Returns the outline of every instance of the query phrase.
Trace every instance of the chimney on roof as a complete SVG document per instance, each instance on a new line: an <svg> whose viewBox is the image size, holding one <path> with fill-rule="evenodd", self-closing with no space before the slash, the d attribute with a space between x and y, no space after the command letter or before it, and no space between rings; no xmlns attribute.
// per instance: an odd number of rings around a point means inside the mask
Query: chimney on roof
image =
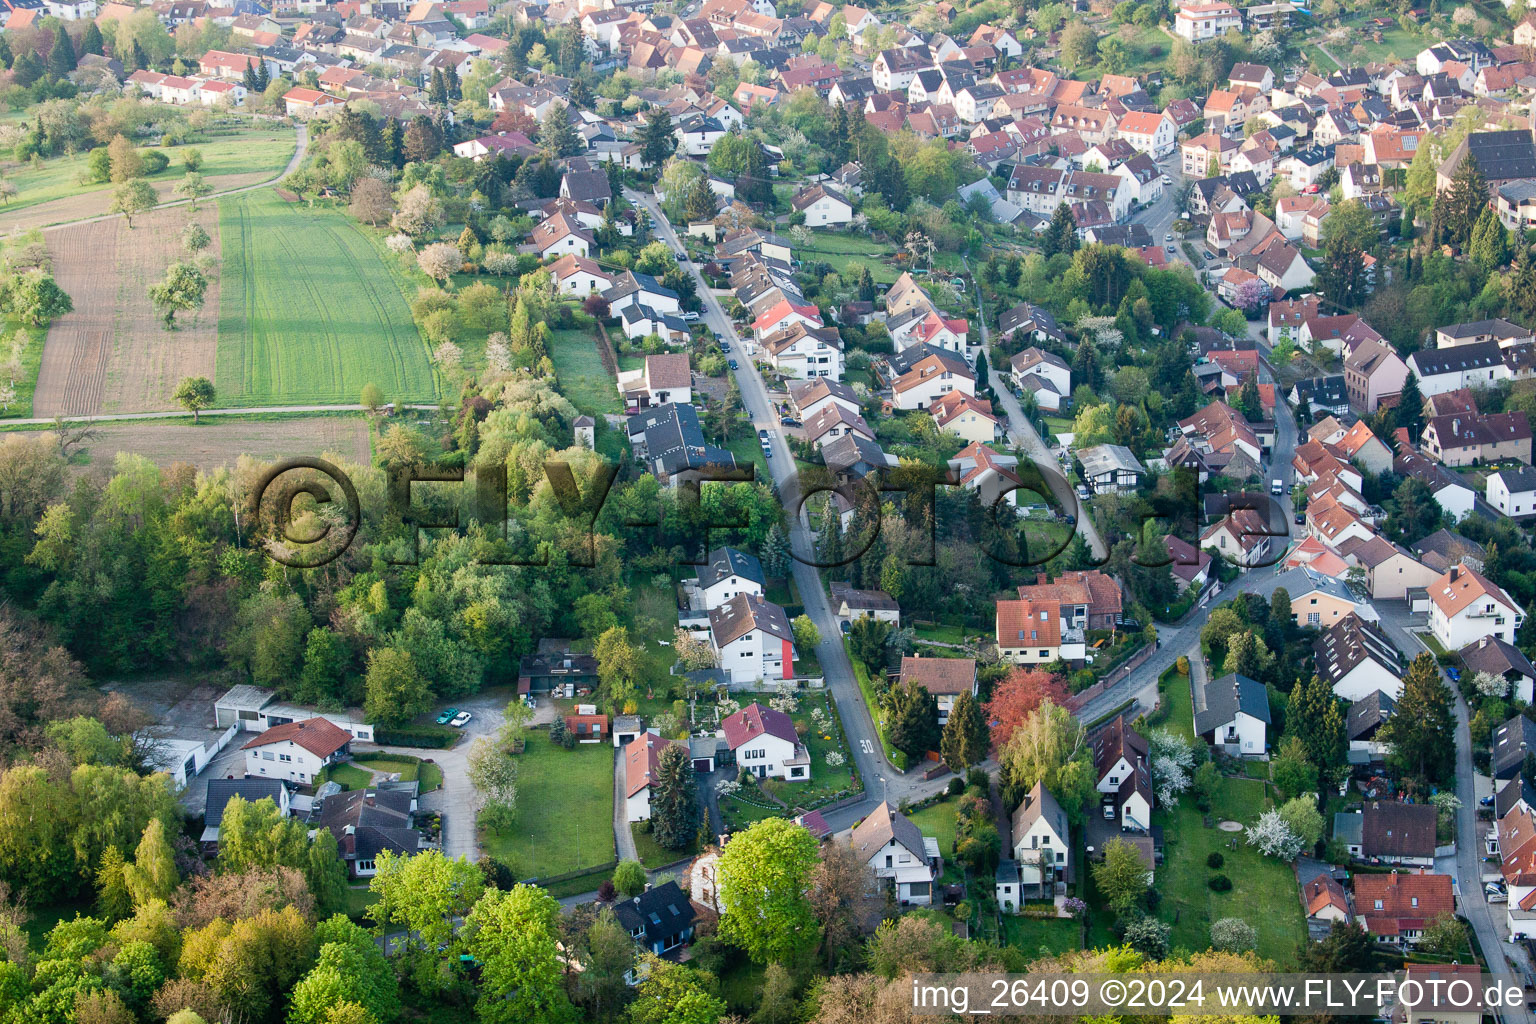
<svg viewBox="0 0 1536 1024"><path fill-rule="evenodd" d="M1449 577L1451 582L1456 582L1459 578L1459 566L1451 566L1449 573L1450 573Z"/></svg>

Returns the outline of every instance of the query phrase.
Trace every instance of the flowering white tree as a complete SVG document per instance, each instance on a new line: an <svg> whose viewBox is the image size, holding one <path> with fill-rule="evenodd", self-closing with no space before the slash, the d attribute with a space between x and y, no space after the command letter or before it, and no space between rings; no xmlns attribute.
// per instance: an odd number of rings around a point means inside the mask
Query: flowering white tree
<svg viewBox="0 0 1536 1024"><path fill-rule="evenodd" d="M1261 853L1287 861L1295 860L1305 843L1283 819L1278 810L1272 809L1263 813L1255 824L1246 829L1246 843L1258 847Z"/></svg>
<svg viewBox="0 0 1536 1024"><path fill-rule="evenodd" d="M1180 736L1166 729L1159 729L1151 732L1148 737L1151 773L1157 801L1164 807L1172 808L1177 806L1179 796L1190 784L1194 758L1190 744Z"/></svg>
<svg viewBox="0 0 1536 1024"><path fill-rule="evenodd" d="M437 280L446 282L452 275L463 267L463 256L457 246L446 243L434 243L426 247L419 253L417 258L419 267L429 276Z"/></svg>
<svg viewBox="0 0 1536 1024"><path fill-rule="evenodd" d="M1508 695L1510 687L1507 679L1503 676L1487 672L1478 672L1473 678L1471 683L1476 692L1484 696L1503 698Z"/></svg>
<svg viewBox="0 0 1536 1024"><path fill-rule="evenodd" d="M485 352L485 357L489 369L496 373L508 373L511 369L511 356L508 336L502 332L497 332L490 335L487 341Z"/></svg>
<svg viewBox="0 0 1536 1024"><path fill-rule="evenodd" d="M1213 949L1224 952L1244 952L1256 948L1257 940L1257 930L1239 917L1227 917L1214 922L1210 930L1211 945Z"/></svg>
<svg viewBox="0 0 1536 1024"><path fill-rule="evenodd" d="M487 252L480 263L486 272L499 276L509 276L516 272L518 264L518 258L515 253L499 252Z"/></svg>
<svg viewBox="0 0 1536 1024"><path fill-rule="evenodd" d="M841 752L833 750L826 753L825 758L826 764L831 767L837 767L842 766L845 762L845 757Z"/></svg>
<svg viewBox="0 0 1536 1024"><path fill-rule="evenodd" d="M385 239L386 247L399 255L414 250L414 242L408 234L398 233Z"/></svg>

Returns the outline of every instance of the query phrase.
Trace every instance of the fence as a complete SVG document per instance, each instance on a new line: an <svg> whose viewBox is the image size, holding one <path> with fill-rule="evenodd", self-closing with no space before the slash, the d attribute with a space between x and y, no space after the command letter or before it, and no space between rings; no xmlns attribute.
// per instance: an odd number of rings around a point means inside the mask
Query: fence
<svg viewBox="0 0 1536 1024"><path fill-rule="evenodd" d="M1067 707L1075 713L1124 679L1148 660L1157 648L1155 644L1148 644L1121 664L1112 670L1100 681L1068 698Z"/></svg>

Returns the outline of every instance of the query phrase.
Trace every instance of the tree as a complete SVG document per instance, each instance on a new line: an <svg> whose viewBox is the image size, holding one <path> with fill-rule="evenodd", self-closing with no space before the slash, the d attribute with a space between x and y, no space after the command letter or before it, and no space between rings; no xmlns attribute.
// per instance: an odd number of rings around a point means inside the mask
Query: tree
<svg viewBox="0 0 1536 1024"><path fill-rule="evenodd" d="M619 893L627 897L637 896L645 891L647 884L646 874L643 865L633 860L622 860L616 867L612 879L614 886Z"/></svg>
<svg viewBox="0 0 1536 1024"><path fill-rule="evenodd" d="M1298 683L1292 694L1287 717L1287 731L1300 740L1306 749L1306 759L1317 768L1319 777L1329 786L1336 785L1347 771L1347 739L1344 707L1328 682L1315 675Z"/></svg>
<svg viewBox="0 0 1536 1024"><path fill-rule="evenodd" d="M887 643L892 631L890 623L877 620L869 616L863 616L852 622L849 633L850 652L862 663L871 674L883 673L885 667L885 653L887 649Z"/></svg>
<svg viewBox="0 0 1536 1024"><path fill-rule="evenodd" d="M1323 821L1321 813L1318 809L1316 794L1306 793L1289 800L1279 808L1280 817L1301 842L1304 850L1313 847L1321 840L1323 833Z"/></svg>
<svg viewBox="0 0 1536 1024"><path fill-rule="evenodd" d="M640 135L641 155L642 165L653 168L659 167L670 157L676 146L671 115L665 108L655 107L649 113Z"/></svg>
<svg viewBox="0 0 1536 1024"><path fill-rule="evenodd" d="M1240 953L1255 949L1257 944L1257 930L1239 917L1228 917L1220 919L1213 923L1210 930L1211 948L1221 952Z"/></svg>
<svg viewBox="0 0 1536 1024"><path fill-rule="evenodd" d="M109 846L103 851L95 877L97 892L97 910L109 922L114 922L130 916L133 912L133 899L127 888L125 877L126 866L122 853L114 846Z"/></svg>
<svg viewBox="0 0 1536 1024"><path fill-rule="evenodd" d="M17 317L35 326L45 326L53 319L73 311L72 299L57 284L51 275L40 269L35 269L24 274L11 285L9 297L9 307Z"/></svg>
<svg viewBox="0 0 1536 1024"><path fill-rule="evenodd" d="M124 881L135 906L141 906L154 899L167 900L181 880L176 868L174 853L166 836L163 822L155 817L146 826L135 854L134 864L124 867Z"/></svg>
<svg viewBox="0 0 1536 1024"><path fill-rule="evenodd" d="M1318 783L1318 770L1311 760L1304 743L1299 737L1293 734L1282 739L1271 767L1271 777L1282 796L1288 799L1305 792L1314 790Z"/></svg>
<svg viewBox="0 0 1536 1024"><path fill-rule="evenodd" d="M1103 860L1092 867L1095 885L1104 896L1108 906L1121 916L1126 915L1141 903L1148 889L1148 869L1136 847L1124 839L1113 837L1104 844Z"/></svg>
<svg viewBox="0 0 1536 1024"><path fill-rule="evenodd" d="M426 711L431 705L432 697L428 682L416 669L412 655L407 651L392 646L370 650L365 682L365 711L370 721L385 724L395 724L407 722Z"/></svg>
<svg viewBox="0 0 1536 1024"><path fill-rule="evenodd" d="M381 389L374 382L368 382L362 387L360 395L360 403L368 412L376 414L381 406L385 403L385 397Z"/></svg>
<svg viewBox="0 0 1536 1024"><path fill-rule="evenodd" d="M170 265L163 280L148 286L147 292L155 308L160 312L166 329L174 329L174 319L177 312L198 309L202 307L208 282L202 271L192 264L178 262Z"/></svg>
<svg viewBox="0 0 1536 1024"><path fill-rule="evenodd" d="M1471 951L1466 925L1449 912L1443 912L1434 917L1425 925L1416 948L1426 954L1447 958L1452 958L1465 955Z"/></svg>
<svg viewBox="0 0 1536 1024"><path fill-rule="evenodd" d="M958 774L968 768L985 760L990 748L990 734L979 704L968 691L962 691L955 701L941 735L940 748L945 764Z"/></svg>
<svg viewBox="0 0 1536 1024"><path fill-rule="evenodd" d="M927 689L914 681L909 681L906 686L897 685L890 688L882 700L887 736L891 744L906 755L911 763L939 745L940 733L937 721L938 709L936 700Z"/></svg>
<svg viewBox="0 0 1536 1024"><path fill-rule="evenodd" d="M753 823L748 829L737 834L721 853L718 876L722 913L720 937L741 947L757 963L794 962L798 954L815 946L819 937L815 913L806 895L819 859L818 843L808 830L784 818L768 818Z"/></svg>
<svg viewBox="0 0 1536 1024"><path fill-rule="evenodd" d="M128 139L119 133L109 143L107 149L110 167L110 181L119 184L144 176L143 158Z"/></svg>
<svg viewBox="0 0 1536 1024"><path fill-rule="evenodd" d="M361 1009L374 1021L392 1021L399 1013L400 1005L395 972L385 959L383 951L368 932L338 913L316 926L316 939L320 949L315 964L293 989L287 1021L291 1024L334 1024L334 1007L353 1006Z"/></svg>
<svg viewBox="0 0 1536 1024"><path fill-rule="evenodd" d="M615 625L599 636L592 650L598 663L599 680L605 688L610 702L620 707L632 694L638 679L641 665L639 651L630 643L627 628Z"/></svg>
<svg viewBox="0 0 1536 1024"><path fill-rule="evenodd" d="M104 41L99 28L93 19L87 19L86 28L82 36L79 48L79 54L91 54L99 56L104 55Z"/></svg>
<svg viewBox="0 0 1536 1024"><path fill-rule="evenodd" d="M210 407L215 399L215 387L207 377L185 377L178 386L173 396L174 400L194 414L194 422L198 424L201 410Z"/></svg>
<svg viewBox="0 0 1536 1024"><path fill-rule="evenodd" d="M687 748L677 743L669 743L658 756L657 771L651 782L651 812L652 836L659 845L670 850L685 850L694 840L698 831L700 816L697 788L693 767Z"/></svg>
<svg viewBox="0 0 1536 1024"><path fill-rule="evenodd" d="M1071 71L1079 69L1093 60L1098 51L1098 36L1092 27L1079 20L1073 20L1062 32L1060 38L1060 58L1064 67Z"/></svg>
<svg viewBox="0 0 1536 1024"><path fill-rule="evenodd" d="M1069 710L1047 700L1014 732L997 756L1002 766L1005 803L1015 807L1038 782L1053 794L1074 822L1082 822L1088 802L1094 798L1096 779L1092 768L1091 753L1083 727Z"/></svg>
<svg viewBox="0 0 1536 1024"><path fill-rule="evenodd" d="M1305 843L1286 823L1278 810L1272 809L1263 813L1255 824L1246 829L1246 841L1248 845L1255 846L1265 855L1274 856L1285 861L1292 861L1299 855Z"/></svg>
<svg viewBox="0 0 1536 1024"><path fill-rule="evenodd" d="M1005 678L994 685L991 699L985 705L986 719L991 722L992 745L1000 749L1019 727L1045 702L1060 704L1066 700L1067 690L1059 676L1041 669L1015 666Z"/></svg>
<svg viewBox="0 0 1536 1024"><path fill-rule="evenodd" d="M566 993L558 944L559 904L543 889L528 885L516 885L509 893L489 888L474 905L465 923L469 949L480 965L482 974L477 1018L487 1024L559 1024L576 1019Z"/></svg>
<svg viewBox="0 0 1536 1024"><path fill-rule="evenodd" d="M1454 766L1455 747L1451 692L1442 679L1433 655L1424 652L1414 659L1403 679L1403 691L1394 713L1379 731L1380 739L1389 746L1389 763L1406 773L1435 784L1448 779Z"/></svg>
<svg viewBox="0 0 1536 1024"><path fill-rule="evenodd" d="M1302 967L1306 970L1319 973L1362 973L1376 969L1376 947L1372 938L1362 925L1356 922L1334 921L1327 935L1318 941L1306 944L1302 952Z"/></svg>
<svg viewBox="0 0 1536 1024"><path fill-rule="evenodd" d="M152 209L158 204L158 198L153 188L139 177L122 182L114 191L109 212L123 214L131 230L133 215Z"/></svg>
<svg viewBox="0 0 1536 1024"><path fill-rule="evenodd" d="M1490 273L1503 265L1508 260L1510 246L1508 233L1491 207L1486 207L1475 222L1467 250L1469 258L1484 274Z"/></svg>
<svg viewBox="0 0 1536 1024"><path fill-rule="evenodd" d="M809 654L815 651L821 641L820 633L812 619L807 614L802 614L791 621L791 626L797 650L803 654Z"/></svg>
<svg viewBox="0 0 1536 1024"><path fill-rule="evenodd" d="M813 911L822 933L822 950L825 963L830 967L835 965L839 958L847 957L860 928L860 909L868 895L873 879L868 863L860 858L848 844L833 843L824 847L821 859L815 870L809 895Z"/></svg>
<svg viewBox="0 0 1536 1024"><path fill-rule="evenodd" d="M1424 418L1424 401L1417 375L1410 368L1401 389L1399 401L1394 411L1396 426L1408 429L1410 439L1416 440L1421 436Z"/></svg>
<svg viewBox="0 0 1536 1024"><path fill-rule="evenodd" d="M480 819L493 828L509 827L515 815L518 771L516 762L493 741L485 737L476 738L467 758L467 776L484 803Z"/></svg>
<svg viewBox="0 0 1536 1024"><path fill-rule="evenodd" d="M1368 292L1363 251L1346 237L1340 236L1330 240L1325 247L1322 265L1316 277L1318 289L1332 304L1342 307L1356 307L1365 300Z"/></svg>
<svg viewBox="0 0 1536 1024"><path fill-rule="evenodd" d="M428 276L451 286L451 275L463 269L464 257L458 247L447 243L434 243L425 247L417 256L418 265Z"/></svg>
<svg viewBox="0 0 1536 1024"><path fill-rule="evenodd" d="M554 160L575 155L585 150L585 145L571 121L568 109L565 103L558 102L551 104L540 127L539 140L542 147Z"/></svg>
<svg viewBox="0 0 1536 1024"><path fill-rule="evenodd" d="M346 909L348 883L346 866L341 857L337 840L330 828L319 828L316 832L307 852L305 871L306 884L320 913L338 913Z"/></svg>
<svg viewBox="0 0 1536 1024"><path fill-rule="evenodd" d="M634 941L616 919L612 910L606 907L600 910L583 935L580 951L582 969L576 979L576 998L592 1019L604 1020L613 1019L630 997L630 989L625 977L634 970L636 963L636 947Z"/></svg>
<svg viewBox="0 0 1536 1024"><path fill-rule="evenodd" d="M418 238L443 226L445 217L442 203L426 184L417 184L405 193L400 199L398 208L391 219L392 227L414 238Z"/></svg>
<svg viewBox="0 0 1536 1024"><path fill-rule="evenodd" d="M1488 185L1478 166L1477 160L1468 154L1453 174L1450 186L1435 198L1431 231L1433 240L1449 244L1458 249L1465 248L1469 242L1478 220L1487 205L1489 194Z"/></svg>
<svg viewBox="0 0 1536 1024"><path fill-rule="evenodd" d="M349 212L359 221L365 221L375 227L390 217L394 209L393 202L388 184L382 180L372 177L363 177L353 184L350 196Z"/></svg>
<svg viewBox="0 0 1536 1024"><path fill-rule="evenodd" d="M60 24L54 32L54 41L50 52L47 66L50 74L59 79L66 79L77 66L77 59L73 43L64 26Z"/></svg>
<svg viewBox="0 0 1536 1024"><path fill-rule="evenodd" d="M1379 238L1379 229L1373 216L1359 199L1349 199L1333 207L1323 222L1325 243L1337 239L1343 239L1359 250L1369 250Z"/></svg>
<svg viewBox="0 0 1536 1024"><path fill-rule="evenodd" d="M685 966L647 954L643 965L647 978L638 986L637 999L630 1007L629 1018L631 1024L714 1024L721 1020L726 1010L726 1004L710 993L699 973Z"/></svg>
<svg viewBox="0 0 1536 1024"><path fill-rule="evenodd" d="M198 200L211 194L213 189L201 174L189 170L184 176L181 182L176 185L174 190L176 194L186 197L192 210L196 210Z"/></svg>
<svg viewBox="0 0 1536 1024"><path fill-rule="evenodd" d="M190 222L182 230L180 240L183 250L190 255L198 253L211 244L211 238L203 227L195 222Z"/></svg>

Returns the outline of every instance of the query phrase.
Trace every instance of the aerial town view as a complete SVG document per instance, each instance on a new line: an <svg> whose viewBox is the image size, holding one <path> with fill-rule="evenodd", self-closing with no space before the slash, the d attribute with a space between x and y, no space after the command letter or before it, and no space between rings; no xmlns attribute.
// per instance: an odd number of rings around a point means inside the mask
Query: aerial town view
<svg viewBox="0 0 1536 1024"><path fill-rule="evenodd" d="M863 7L812 0L0 0L0 1024L877 1024L1031 1013L1103 1023L1304 1019L1312 1024L1534 1024L1536 1007L1536 187L1536 12L1522 0L1122 0L899 0ZM1326 1011L1255 999L1199 1010L1076 1001L982 1010L925 978L1397 977L1433 987ZM1458 978L1487 985L1469 1005L1444 994Z"/></svg>

